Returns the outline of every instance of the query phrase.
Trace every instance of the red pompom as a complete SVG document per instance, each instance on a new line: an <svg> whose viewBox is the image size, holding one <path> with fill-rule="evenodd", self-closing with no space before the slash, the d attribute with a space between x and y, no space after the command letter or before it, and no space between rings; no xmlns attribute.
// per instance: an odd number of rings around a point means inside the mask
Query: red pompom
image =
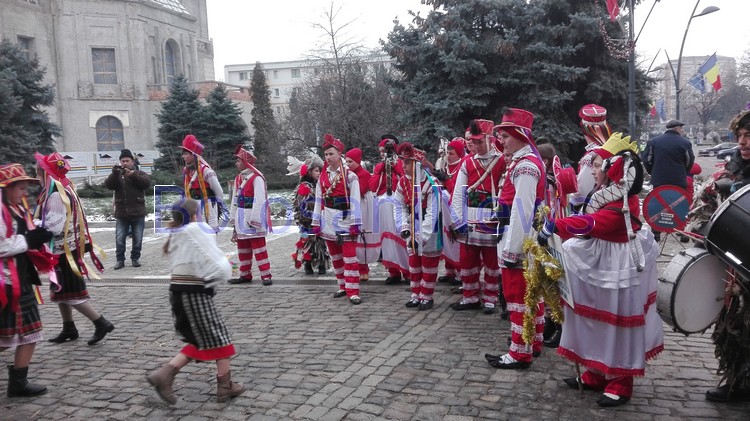
<svg viewBox="0 0 750 421"><path fill-rule="evenodd" d="M301 176L305 176L307 174L308 170L308 168L306 164L302 164L300 168L300 174Z"/></svg>
<svg viewBox="0 0 750 421"><path fill-rule="evenodd" d="M309 186L306 184L301 184L298 189L298 195L303 196L307 196L311 194L311 190Z"/></svg>

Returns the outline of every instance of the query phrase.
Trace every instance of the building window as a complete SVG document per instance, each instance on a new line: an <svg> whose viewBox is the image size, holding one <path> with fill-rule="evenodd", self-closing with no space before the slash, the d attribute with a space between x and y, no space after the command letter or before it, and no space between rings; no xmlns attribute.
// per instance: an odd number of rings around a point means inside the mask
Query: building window
<svg viewBox="0 0 750 421"><path fill-rule="evenodd" d="M115 56L115 50L112 48L92 48L92 58L94 82L96 84L117 84L117 78Z"/></svg>
<svg viewBox="0 0 750 421"><path fill-rule="evenodd" d="M33 57L33 38L29 37L22 36L18 35L17 38L17 43L20 50L21 50L22 54L26 60L31 60Z"/></svg>
<svg viewBox="0 0 750 421"><path fill-rule="evenodd" d="M124 135L122 123L116 118L112 116L103 116L96 122L97 151L116 151L124 148Z"/></svg>
<svg viewBox="0 0 750 421"><path fill-rule="evenodd" d="M279 71L275 70L273 72L273 77L274 79L278 79L278 72Z"/></svg>
<svg viewBox="0 0 750 421"><path fill-rule="evenodd" d="M173 83L176 76L177 60L175 49L172 44L173 43L171 40L166 43L165 48L165 69L166 81L169 86Z"/></svg>
<svg viewBox="0 0 750 421"><path fill-rule="evenodd" d="M239 72L239 80L247 80L247 72Z"/></svg>
<svg viewBox="0 0 750 421"><path fill-rule="evenodd" d="M274 91L274 96L278 98L280 96L280 92L278 88L275 88Z"/></svg>
<svg viewBox="0 0 750 421"><path fill-rule="evenodd" d="M301 74L301 73L300 69L293 69L291 70L292 78L300 78Z"/></svg>
<svg viewBox="0 0 750 421"><path fill-rule="evenodd" d="M276 108L276 112L277 116L281 117L282 110L280 106L277 106Z"/></svg>
<svg viewBox="0 0 750 421"><path fill-rule="evenodd" d="M293 87L292 89L292 93L295 95L300 95L301 93L301 88L299 87Z"/></svg>

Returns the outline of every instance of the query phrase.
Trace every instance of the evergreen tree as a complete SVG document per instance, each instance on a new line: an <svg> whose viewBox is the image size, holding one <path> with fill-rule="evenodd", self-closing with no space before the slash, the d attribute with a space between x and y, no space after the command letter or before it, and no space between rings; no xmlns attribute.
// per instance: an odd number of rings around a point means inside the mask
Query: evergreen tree
<svg viewBox="0 0 750 421"><path fill-rule="evenodd" d="M45 69L40 68L37 59L29 61L17 46L4 39L0 44L0 158L0 163L19 162L31 167L33 152L50 153L53 149L54 137L61 134L59 127L52 122L43 107L53 106L54 100L54 86L43 84Z"/></svg>
<svg viewBox="0 0 750 421"><path fill-rule="evenodd" d="M161 109L156 115L159 124L158 133L159 138L155 146L161 155L155 162L155 168L178 174L181 167L181 152L180 147L184 138L187 134L193 134L204 146L207 139L204 122L203 107L198 98L200 93L189 86L187 79L182 74L174 79L173 83L170 87L170 95L162 104Z"/></svg>
<svg viewBox="0 0 750 421"><path fill-rule="evenodd" d="M393 81L395 92L406 104L400 117L403 123L415 128L418 143L429 146L440 136L449 137L463 133L471 119L481 117L499 120L505 107L525 108L535 114L534 134L547 136L564 151L571 142L583 146L582 134L578 128L578 109L587 103L595 102L607 107L614 130L627 130L627 62L613 57L606 46L598 24L606 12L596 9L590 0L424 0L434 8L426 17L415 16L409 28L397 23L383 46L396 61L396 67L403 75ZM621 27L607 22L605 26L611 38L624 38ZM640 92L648 88L649 79L640 71L637 76ZM646 94L640 93L639 98L639 110L644 114L648 107Z"/></svg>
<svg viewBox="0 0 750 421"><path fill-rule="evenodd" d="M250 86L253 104L253 108L251 112L251 123L254 129L253 143L254 152L258 159L258 163L261 168L270 174L277 174L282 173L287 161L282 158L280 151L282 146L280 136L280 129L273 112L270 102L271 93L266 79L265 72L260 62L257 62L253 70L253 75Z"/></svg>
<svg viewBox="0 0 750 421"><path fill-rule="evenodd" d="M229 98L224 85L219 84L206 99L206 104L204 114L204 124L207 131L207 137L203 143L205 148L203 157L216 169L234 168L234 161L233 154L236 145L249 142L246 125L241 118L242 111L240 107Z"/></svg>

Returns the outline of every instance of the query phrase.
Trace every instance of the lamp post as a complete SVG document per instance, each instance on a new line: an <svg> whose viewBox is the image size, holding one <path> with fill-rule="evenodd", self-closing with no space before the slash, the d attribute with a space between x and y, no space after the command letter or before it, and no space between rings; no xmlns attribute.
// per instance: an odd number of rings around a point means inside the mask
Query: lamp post
<svg viewBox="0 0 750 421"><path fill-rule="evenodd" d="M684 47L689 29L692 19L698 17L710 14L720 10L717 6L708 6L703 11L698 14L695 14L701 0L697 0L694 8L688 21L684 34L678 58L676 75L670 61L670 67L672 69L675 85L675 118L679 120L680 118L680 98L682 87L680 87L680 81L682 58Z"/></svg>

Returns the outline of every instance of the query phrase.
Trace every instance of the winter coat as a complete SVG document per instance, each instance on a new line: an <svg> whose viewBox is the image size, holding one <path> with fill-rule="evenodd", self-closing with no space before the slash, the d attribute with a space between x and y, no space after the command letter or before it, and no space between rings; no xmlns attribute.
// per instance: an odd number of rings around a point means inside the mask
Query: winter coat
<svg viewBox="0 0 750 421"><path fill-rule="evenodd" d="M145 189L150 188L150 176L146 173L139 170L135 170L131 172L126 176L123 170L114 167L112 172L107 178L104 183L107 188L115 191L114 197L115 217L119 219L139 217L144 217L146 214L145 197Z"/></svg>

